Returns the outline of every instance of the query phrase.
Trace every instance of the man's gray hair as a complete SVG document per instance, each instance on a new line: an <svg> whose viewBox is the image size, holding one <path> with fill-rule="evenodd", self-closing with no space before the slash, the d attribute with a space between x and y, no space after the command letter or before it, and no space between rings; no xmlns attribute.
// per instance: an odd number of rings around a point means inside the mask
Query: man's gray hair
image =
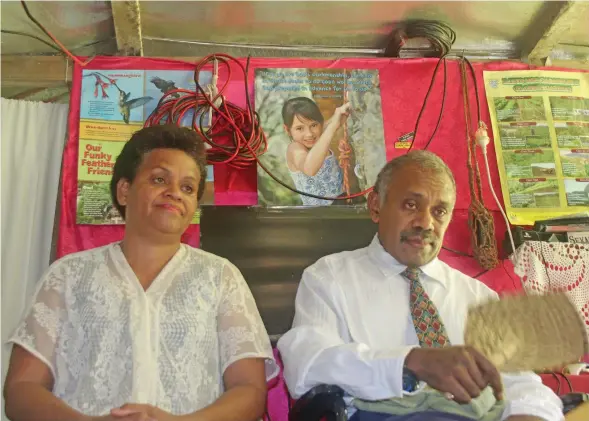
<svg viewBox="0 0 589 421"><path fill-rule="evenodd" d="M396 172L406 165L411 164L417 165L424 169L428 169L443 174L447 175L451 182L456 193L456 184L455 179L451 170L441 158L435 154L431 152L423 150L413 150L408 153L395 158L390 161L383 167L379 173L374 187L374 191L379 194L381 203L383 203L388 192L389 183Z"/></svg>

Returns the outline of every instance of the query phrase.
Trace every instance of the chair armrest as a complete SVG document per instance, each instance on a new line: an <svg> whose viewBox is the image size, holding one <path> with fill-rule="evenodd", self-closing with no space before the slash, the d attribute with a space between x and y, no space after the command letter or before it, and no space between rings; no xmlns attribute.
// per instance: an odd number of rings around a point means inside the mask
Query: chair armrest
<svg viewBox="0 0 589 421"><path fill-rule="evenodd" d="M583 393L577 393L573 392L560 396L563 404L563 413L566 414L573 409L585 402L589 401L589 394Z"/></svg>
<svg viewBox="0 0 589 421"><path fill-rule="evenodd" d="M297 400L289 412L289 421L347 421L346 405L343 398L344 392L340 387L332 385L319 385L310 390Z"/></svg>

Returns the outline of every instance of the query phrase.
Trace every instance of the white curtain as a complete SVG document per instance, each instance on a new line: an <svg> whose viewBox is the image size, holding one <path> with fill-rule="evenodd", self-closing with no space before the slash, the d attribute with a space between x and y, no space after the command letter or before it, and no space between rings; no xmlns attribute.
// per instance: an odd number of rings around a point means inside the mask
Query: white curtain
<svg viewBox="0 0 589 421"><path fill-rule="evenodd" d="M68 106L59 104L48 104L1 98L1 107L1 271L2 385L5 377L11 347L6 345L6 341L15 329L29 301L37 282L49 265L62 155L66 135ZM2 400L2 419L6 420L4 412L4 403Z"/></svg>

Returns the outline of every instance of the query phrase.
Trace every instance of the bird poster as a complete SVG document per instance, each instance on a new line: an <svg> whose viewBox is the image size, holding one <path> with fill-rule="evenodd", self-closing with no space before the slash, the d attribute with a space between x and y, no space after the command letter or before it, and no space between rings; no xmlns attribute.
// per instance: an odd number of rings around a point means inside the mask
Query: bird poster
<svg viewBox="0 0 589 421"><path fill-rule="evenodd" d="M169 93L165 100L178 98L182 94L175 91L179 89L195 91L194 72L181 70L96 70L84 69L82 73L79 133L77 203L76 220L78 224L107 225L124 224L123 220L112 204L109 187L115 160L125 144L135 132L143 127L145 121L156 109L162 96ZM209 168L207 178L205 195L200 204L213 204L213 169ZM212 82L212 72L202 72L198 83L205 87ZM186 126L192 126L193 111L188 111L180 123ZM208 116L204 115L202 119L198 115L197 122L201 121L205 128L208 124ZM198 223L198 215L196 215L193 223Z"/></svg>

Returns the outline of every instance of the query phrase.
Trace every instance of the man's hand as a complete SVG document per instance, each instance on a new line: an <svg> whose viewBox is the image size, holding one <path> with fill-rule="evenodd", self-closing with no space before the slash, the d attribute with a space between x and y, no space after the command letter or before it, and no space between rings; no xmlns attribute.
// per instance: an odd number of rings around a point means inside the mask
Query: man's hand
<svg viewBox="0 0 589 421"><path fill-rule="evenodd" d="M482 354L471 347L461 347L456 346L441 348L415 348L407 356L405 362L408 369L415 373L418 379L423 381L433 388L452 395L454 400L460 403L467 403L480 395L481 391L489 385L493 388L496 398L502 400L503 387L500 374L493 364L486 359ZM529 421L516 419L511 421Z"/></svg>
<svg viewBox="0 0 589 421"><path fill-rule="evenodd" d="M126 421L129 417L134 421L175 421L175 416L161 409L151 405L143 404L126 404L118 408L111 409L110 417L120 421Z"/></svg>

